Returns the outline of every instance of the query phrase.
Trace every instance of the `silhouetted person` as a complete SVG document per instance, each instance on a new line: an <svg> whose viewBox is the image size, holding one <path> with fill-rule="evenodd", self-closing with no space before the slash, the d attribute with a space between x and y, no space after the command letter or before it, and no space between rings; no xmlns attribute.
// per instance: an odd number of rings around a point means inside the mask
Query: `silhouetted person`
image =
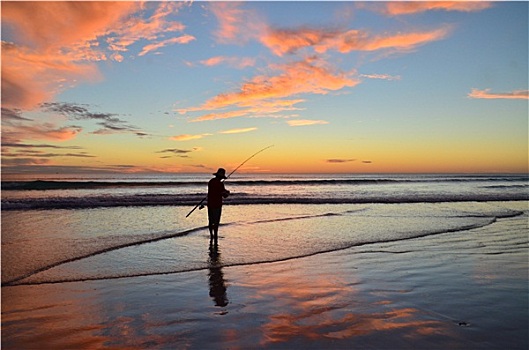
<svg viewBox="0 0 529 350"><path fill-rule="evenodd" d="M217 241L218 239L218 231L222 210L223 198L227 198L230 193L229 191L225 189L224 184L221 180L228 178L225 175L225 169L219 168L217 172L213 174L216 178L211 179L208 184L208 193L207 200L209 228L210 235L210 239Z"/></svg>
<svg viewBox="0 0 529 350"><path fill-rule="evenodd" d="M213 299L216 306L224 307L228 305L227 290L223 276L223 273L221 269L220 254L217 243L210 242L209 255L210 256L209 263L209 275L208 273L210 290L209 294Z"/></svg>

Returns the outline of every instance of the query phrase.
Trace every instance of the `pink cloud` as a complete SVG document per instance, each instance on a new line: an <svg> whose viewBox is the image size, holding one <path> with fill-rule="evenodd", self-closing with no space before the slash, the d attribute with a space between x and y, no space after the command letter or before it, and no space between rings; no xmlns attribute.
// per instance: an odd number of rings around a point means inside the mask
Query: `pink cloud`
<svg viewBox="0 0 529 350"><path fill-rule="evenodd" d="M525 100L529 99L529 90L515 90L511 92L497 93L491 93L490 91L491 89L480 90L478 89L473 89L467 96L471 98L482 99L525 99Z"/></svg>
<svg viewBox="0 0 529 350"><path fill-rule="evenodd" d="M322 120L307 120L297 119L295 120L291 120L287 121L287 124L290 126L300 126L319 125L328 124L329 122Z"/></svg>

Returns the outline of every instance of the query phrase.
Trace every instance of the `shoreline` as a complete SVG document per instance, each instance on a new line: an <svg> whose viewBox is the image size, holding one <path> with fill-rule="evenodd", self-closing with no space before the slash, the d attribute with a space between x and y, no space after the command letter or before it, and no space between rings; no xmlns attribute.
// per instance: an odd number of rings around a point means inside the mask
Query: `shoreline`
<svg viewBox="0 0 529 350"><path fill-rule="evenodd" d="M229 238L223 247L229 249L230 259L223 261L223 267L233 267L286 261L308 257L320 254L361 247L365 245L390 243L431 236L485 227L494 223L499 219L516 217L525 214L521 207L523 201L511 202L511 209L497 207L488 212L483 207L481 216L476 216L479 220L473 220L469 223L458 223L454 225L437 226L429 230L415 232L406 237L399 235L395 237L375 237L374 241L364 240L349 242L345 241L340 244L328 247L322 246L303 252L298 250L296 255L295 251L290 251L284 256L271 256L267 259L233 260L236 255L240 255L237 248L250 249L249 244L254 244L252 237L244 237L245 242L241 241L242 236L247 236L248 225L279 224L275 226L269 226L264 230L278 232L285 229L292 228L306 220L338 218L343 222L359 220L348 215L362 213L369 209L363 208L346 210L342 207L324 207L332 212L326 210L310 215L299 215L268 220L233 221L221 225L223 230ZM186 266L170 266L157 271L140 269L134 273L130 271L122 274L88 275L81 277L75 273L70 278L68 274L62 274L63 265L78 264L76 269L87 270L82 265L90 266L90 261L95 264L105 253L118 254L124 249L128 249L128 254L138 255L132 252L133 248L144 249L147 257L152 249L164 248L173 238L188 239L188 241L179 243L184 246L188 244L196 248L192 255L196 257L202 255L201 250L203 243L200 238L207 232L207 227L195 227L179 231L162 231L131 239L109 246L94 247L65 259L50 261L40 267L9 279L3 274L2 287L91 281L162 275L177 273L198 271L207 269L207 259L203 259L203 263ZM70 244L67 249L78 250L81 242L77 241ZM234 211L226 215L238 217L242 214ZM333 223L328 229L339 227L339 223ZM432 208L422 206L420 209L426 212ZM491 204L505 204L510 202L487 202ZM274 244L278 241L268 240L265 244ZM51 277L47 279L38 277L43 274ZM121 264L128 264L126 258L121 260ZM164 258L173 257L174 251ZM415 221L409 228L420 223ZM355 227L347 225L344 229ZM142 261L148 265L150 261ZM430 218L431 213L424 217ZM276 237L277 240L285 237ZM264 242L261 237L260 244ZM376 225L376 221L370 221Z"/></svg>
<svg viewBox="0 0 529 350"><path fill-rule="evenodd" d="M348 199L329 199L321 200L297 198L291 199L285 198L279 199L275 198L271 199L265 197L249 199L234 199L230 202L224 204L225 207L233 207L253 205L311 205L315 206L328 205L377 205L400 204L447 204L466 203L519 202L529 201L529 194L520 194L515 196L508 194L503 196L495 194L493 195L476 195L465 198L449 196L444 198L430 197L411 199L396 199L380 198L376 199L366 198L352 200ZM146 195L143 202L137 202L135 197L125 198L106 198L102 196L91 198L92 202L76 202L77 198L73 198L73 203L69 203L69 199L57 202L48 198L42 199L38 198L32 199L32 203L28 204L26 200L19 201L15 199L3 204L2 212L57 210L78 210L126 208L158 207L163 208L174 207L189 208L198 202L201 197L183 200L177 197L179 202L175 204L175 199L152 195L150 199Z"/></svg>

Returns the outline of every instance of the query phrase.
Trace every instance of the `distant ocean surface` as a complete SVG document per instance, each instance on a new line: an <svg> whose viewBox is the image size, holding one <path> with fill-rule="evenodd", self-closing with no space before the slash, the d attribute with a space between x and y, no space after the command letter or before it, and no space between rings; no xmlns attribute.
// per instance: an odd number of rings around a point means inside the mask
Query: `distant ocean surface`
<svg viewBox="0 0 529 350"><path fill-rule="evenodd" d="M349 204L372 203L433 203L467 201L496 201L529 200L529 175L368 175L334 174L235 174L225 183L232 193L225 203L229 205L260 204ZM10 179L5 177L2 181L2 210L61 209L72 209L126 206L192 206L204 198L207 188L207 183L211 176L207 174L165 174L135 175L48 176L44 178Z"/></svg>

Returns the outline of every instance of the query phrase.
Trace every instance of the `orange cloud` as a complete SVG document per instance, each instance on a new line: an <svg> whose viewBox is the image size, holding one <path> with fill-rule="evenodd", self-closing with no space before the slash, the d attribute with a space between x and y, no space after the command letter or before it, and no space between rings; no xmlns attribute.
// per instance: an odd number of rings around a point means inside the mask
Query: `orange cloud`
<svg viewBox="0 0 529 350"><path fill-rule="evenodd" d="M352 50L360 50L371 51L390 48L409 50L421 45L434 41L442 39L447 36L449 30L446 28L439 29L427 32L418 32L401 34L386 36L381 36L375 37L368 41L357 46L345 40L339 44L339 51L344 52L348 52Z"/></svg>
<svg viewBox="0 0 529 350"><path fill-rule="evenodd" d="M80 133L82 129L78 127L70 127L63 127L56 129L35 129L35 133L39 133L32 139L43 139L63 141L69 140L75 137L79 133Z"/></svg>
<svg viewBox="0 0 529 350"><path fill-rule="evenodd" d="M183 135L179 135L170 137L171 140L178 141L186 141L191 140L200 139L206 136L210 136L212 134L200 134L196 135L184 134Z"/></svg>
<svg viewBox="0 0 529 350"><path fill-rule="evenodd" d="M210 59L200 61L200 63L206 66L213 66L221 64L221 63L226 61L226 57L222 56L215 56L215 57L208 58Z"/></svg>
<svg viewBox="0 0 529 350"><path fill-rule="evenodd" d="M464 12L469 12L480 11L491 7L493 3L485 1L408 1L404 2L398 1L391 1L368 6L372 7L376 11L389 16L404 15L413 14L433 10L457 11Z"/></svg>
<svg viewBox="0 0 529 350"><path fill-rule="evenodd" d="M252 107L248 108L225 112L210 113L191 120L193 122L222 119L226 119L240 117L279 117L275 114L284 111L293 110L297 110L301 109L293 106L295 104L306 101L302 99L297 99L295 100L283 100L263 101L255 102ZM249 105L246 103L241 103L240 106L244 106ZM200 108L195 110L201 110Z"/></svg>
<svg viewBox="0 0 529 350"><path fill-rule="evenodd" d="M279 56L286 54L294 53L299 50L308 47L313 47L317 53L324 53L329 50L333 49L343 53L347 53L353 51L373 51L383 49L403 49L408 50L420 45L433 41L443 39L448 33L448 28L443 28L426 32L415 32L392 35L384 35L374 36L364 31L357 30L341 31L322 29L312 29L303 28L295 30L270 30L266 35L261 38L261 42L271 50L275 54Z"/></svg>
<svg viewBox="0 0 529 350"><path fill-rule="evenodd" d="M73 139L82 131L82 128L75 126L56 127L56 125L49 123L45 123L41 124L21 125L2 125L3 133L6 139L19 141L28 140L39 140L62 141Z"/></svg>
<svg viewBox="0 0 529 350"><path fill-rule="evenodd" d="M156 7L153 15L149 18L145 19L138 17L132 17L125 21L116 29L109 29L110 36L107 40L110 50L115 51L128 51L128 47L142 39L152 41L157 39L168 33L175 32L181 32L186 28L182 23L167 19L167 16L178 11L186 3L168 1L154 3ZM179 43L185 43L189 42L189 35L185 35L183 41L187 37L188 41ZM168 43L175 43L168 40L176 40L176 38L164 40Z"/></svg>
<svg viewBox="0 0 529 350"><path fill-rule="evenodd" d="M511 92L501 93L494 93L488 92L492 89L478 90L480 89L473 89L467 96L471 98L482 99L529 99L529 90L516 90Z"/></svg>
<svg viewBox="0 0 529 350"><path fill-rule="evenodd" d="M219 28L215 36L222 42L234 40L237 36L239 34L240 26L243 20L243 12L240 8L241 4L237 2L215 2L211 4L210 8L219 21Z"/></svg>
<svg viewBox="0 0 529 350"><path fill-rule="evenodd" d="M272 99L277 99L304 93L325 94L329 91L338 90L348 86L354 86L360 82L349 77L348 74L332 72L329 68L322 65L317 65L309 60L274 66L282 73L274 76L257 76L241 86L240 91L231 93L220 94L206 102L203 107L204 110L211 110L233 105L247 105L257 101Z"/></svg>
<svg viewBox="0 0 529 350"><path fill-rule="evenodd" d="M240 117L247 116L247 115L252 112L248 109L244 109L242 110L238 110L226 112L212 113L207 114L199 117L192 120L190 120L194 122L199 121L215 120L220 119L226 119Z"/></svg>
<svg viewBox="0 0 529 350"><path fill-rule="evenodd" d="M41 48L67 46L81 40L88 41L96 39L98 35L105 33L107 29L126 16L138 10L142 5L137 2L94 2L90 1L82 2L23 2L9 1L2 3L2 21L14 26L19 34L19 39Z"/></svg>
<svg viewBox="0 0 529 350"><path fill-rule="evenodd" d="M95 81L101 78L98 70L93 63L78 63L73 61L68 57L56 52L45 52L39 53L26 48L3 42L2 47L2 106L8 108L31 109L38 104L44 101L49 100L57 93L63 89L65 82L72 82L79 79L91 81Z"/></svg>
<svg viewBox="0 0 529 350"><path fill-rule="evenodd" d="M20 2L11 1L2 3L2 23L11 28L17 44L2 42L2 106L9 108L31 109L39 103L52 99L54 95L66 87L80 80L92 80L100 78L99 70L92 62L110 59L120 62L125 58L120 52L128 51L128 46L141 40L157 40L161 35L185 29L182 24L165 18L170 14L178 10L183 4L179 2L144 3L136 2ZM148 6L154 7L153 15L146 19L131 15ZM185 36L178 39L167 39L153 47L146 46L147 52L180 40L188 40ZM101 44L106 39L107 47Z"/></svg>
<svg viewBox="0 0 529 350"><path fill-rule="evenodd" d="M317 125L328 124L328 122L323 120L304 120L298 119L300 120L291 120L287 121L287 124L291 126L302 126Z"/></svg>
<svg viewBox="0 0 529 350"><path fill-rule="evenodd" d="M280 65L273 65L268 68L274 73L255 76L241 84L240 90L220 94L208 100L201 106L179 109L180 114L199 111L216 111L195 118L190 121L200 121L244 117L272 116L285 109L297 109L292 106L282 106L282 101L289 97L302 94L323 94L359 84L360 80L354 76L356 72L343 73L332 70L326 62L315 57L310 57L301 61ZM321 54L329 50L335 50L345 54L351 51L402 50L410 50L427 43L444 38L450 32L448 27L430 31L377 35L358 30L343 31L335 29L316 29L312 28L286 29L276 29L266 28L260 23L251 34L259 34L258 39L276 55L293 54L305 48L312 48L316 53ZM212 9L220 23L218 38L222 41L232 41L240 36L243 29L245 12L239 3L214 3ZM227 62L230 58L217 56L200 62L204 65L211 66ZM400 76L378 75L362 75L363 78L395 80ZM309 125L325 121L291 121L292 126ZM227 108L236 109L228 111L219 111Z"/></svg>
<svg viewBox="0 0 529 350"><path fill-rule="evenodd" d="M248 128L244 128L232 129L219 132L222 134L229 134L244 133L257 130L257 128L255 127L252 127Z"/></svg>
<svg viewBox="0 0 529 350"><path fill-rule="evenodd" d="M249 104L251 107L252 105L251 112L254 113L259 114L274 113L287 110L298 110L302 109L294 106L295 105L306 101L303 99L279 99L281 100L265 101L260 101L256 103ZM243 106L247 104L242 103Z"/></svg>
<svg viewBox="0 0 529 350"><path fill-rule="evenodd" d="M186 44L196 39L196 38L190 35L185 35L183 36L177 37L165 40L155 43L149 44L143 47L143 50L137 55L142 56L150 52L158 50L160 48L173 44Z"/></svg>
<svg viewBox="0 0 529 350"><path fill-rule="evenodd" d="M293 53L301 48L314 46L340 35L339 31L322 29L300 28L302 29L269 29L266 34L260 38L261 42L270 49L275 54L279 56L289 53Z"/></svg>
<svg viewBox="0 0 529 350"><path fill-rule="evenodd" d="M242 8L243 4L240 2L227 1L229 2L212 2L209 4L209 8L216 17L219 23L219 28L215 34L218 41L222 43L228 43L242 40L244 41L256 36L257 36L262 27L262 23L253 12Z"/></svg>
<svg viewBox="0 0 529 350"><path fill-rule="evenodd" d="M219 56L215 56L208 59L200 61L200 63L206 66L215 66L223 63L227 63L231 66L238 68L242 68L251 67L255 65L255 58L251 58L247 57L246 58L232 57Z"/></svg>
<svg viewBox="0 0 529 350"><path fill-rule="evenodd" d="M201 106L182 109L177 110L182 114L193 111L216 110L232 107L237 107L242 109L227 112L213 113L192 120L198 121L248 116L253 113L261 114L276 113L283 110L294 109L293 104L304 101L300 99L292 100L284 100L291 96L302 94L326 94L330 91L334 91L354 86L361 81L352 77L354 72L345 73L335 72L322 62L312 58L307 60L281 65L274 65L270 68L279 72L275 75L263 75L257 76L242 85L239 91L228 93L220 94L207 101Z"/></svg>

